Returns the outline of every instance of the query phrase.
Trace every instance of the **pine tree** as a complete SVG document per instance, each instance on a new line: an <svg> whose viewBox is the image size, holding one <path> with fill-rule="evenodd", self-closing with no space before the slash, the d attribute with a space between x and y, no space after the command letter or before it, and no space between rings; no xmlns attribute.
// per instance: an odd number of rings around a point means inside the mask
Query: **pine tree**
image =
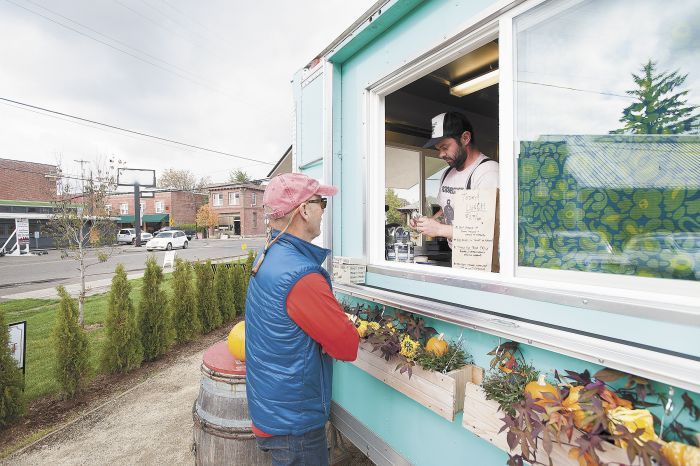
<svg viewBox="0 0 700 466"><path fill-rule="evenodd" d="M77 303L67 292L63 286L58 286L57 289L60 299L58 313L53 333L54 343L57 359L55 369L56 378L67 397L73 397L83 386L89 371L89 349L87 336L79 324Z"/></svg>
<svg viewBox="0 0 700 466"><path fill-rule="evenodd" d="M683 85L688 75L679 75L679 71L656 73L656 63L650 60L642 66L640 75L632 74L633 79L638 88L625 92L637 100L623 110L623 115L619 121L625 125L621 128L610 132L614 134L681 134L697 130L700 123L700 115L695 111L700 107L693 105L687 105L686 97L689 91L674 92L674 89Z"/></svg>
<svg viewBox="0 0 700 466"><path fill-rule="evenodd" d="M172 296L170 300L175 341L178 343L184 343L192 340L201 333L201 324L199 319L193 283L192 267L191 264L179 258L176 259L172 279Z"/></svg>
<svg viewBox="0 0 700 466"><path fill-rule="evenodd" d="M251 272L254 264L255 258L255 254L253 250L249 250L246 260L245 265L244 288L244 296L247 295L247 290L249 281L251 276Z"/></svg>
<svg viewBox="0 0 700 466"><path fill-rule="evenodd" d="M106 341L102 349L101 364L104 371L110 373L127 372L140 366L143 360L143 348L137 321L136 310L130 297L131 287L123 265L119 264L116 268L112 281L109 298L108 312L106 320Z"/></svg>
<svg viewBox="0 0 700 466"><path fill-rule="evenodd" d="M218 306L223 322L228 322L234 318L236 314L236 311L234 299L234 291L231 286L232 265L230 264L218 263L215 274L215 286ZM229 268L225 266L229 264Z"/></svg>
<svg viewBox="0 0 700 466"><path fill-rule="evenodd" d="M3 311L0 310L0 429L8 425L22 415L25 409L25 402L23 392L24 382L23 375L11 353L9 345L9 329L6 324Z"/></svg>
<svg viewBox="0 0 700 466"><path fill-rule="evenodd" d="M243 314L245 310L245 280L244 278L245 272L241 263L238 261L234 264L232 264L231 282L231 286L234 291L234 299L236 312L237 316Z"/></svg>
<svg viewBox="0 0 700 466"><path fill-rule="evenodd" d="M197 275L197 302L199 319L202 325L203 332L207 333L219 327L222 323L221 315L218 306L214 285L214 273L211 264L211 260L207 260L205 263L200 262L196 264L195 268Z"/></svg>
<svg viewBox="0 0 700 466"><path fill-rule="evenodd" d="M161 288L163 280L163 270L156 262L154 256L150 256L146 262L146 268L143 278L143 283L141 293L141 300L139 304L139 324L144 354L144 360L148 361L153 360L162 355L169 349L171 333L166 292Z"/></svg>

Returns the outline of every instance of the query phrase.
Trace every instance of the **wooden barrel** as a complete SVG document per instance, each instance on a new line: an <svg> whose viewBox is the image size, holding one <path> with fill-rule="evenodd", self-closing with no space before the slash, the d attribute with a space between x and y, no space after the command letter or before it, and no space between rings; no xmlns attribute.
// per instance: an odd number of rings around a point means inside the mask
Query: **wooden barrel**
<svg viewBox="0 0 700 466"><path fill-rule="evenodd" d="M235 360L228 350L227 342L223 341L212 346L204 354L201 370L202 374L200 393L193 407L194 435L194 450L196 464L205 466L214 465L271 465L271 456L257 448L247 407L245 376L245 363Z"/></svg>

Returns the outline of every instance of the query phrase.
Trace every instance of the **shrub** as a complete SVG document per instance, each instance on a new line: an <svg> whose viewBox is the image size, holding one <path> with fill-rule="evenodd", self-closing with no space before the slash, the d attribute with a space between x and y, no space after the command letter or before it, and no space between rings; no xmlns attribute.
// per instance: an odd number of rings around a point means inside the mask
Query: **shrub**
<svg viewBox="0 0 700 466"><path fill-rule="evenodd" d="M154 256L150 256L146 262L146 269L143 277L142 294L139 306L139 324L145 360L149 361L155 359L165 353L169 347L171 334L170 325L170 316L168 315L167 296L161 286L163 279L163 270L156 262Z"/></svg>
<svg viewBox="0 0 700 466"><path fill-rule="evenodd" d="M231 287L234 291L234 299L236 314L243 314L245 310L245 283L244 279L245 273L242 264L237 261L236 263L232 263L231 268L230 281L231 279Z"/></svg>
<svg viewBox="0 0 700 466"><path fill-rule="evenodd" d="M119 264L116 268L110 291L107 317L105 322L106 328L106 340L102 349L101 360L101 365L104 371L110 373L127 372L140 366L143 360L143 348L137 323L136 311L130 297L131 287L123 265Z"/></svg>
<svg viewBox="0 0 700 466"><path fill-rule="evenodd" d="M78 323L78 313L76 300L72 299L63 286L58 286L57 289L60 299L59 307L53 334L57 359L55 369L56 378L62 390L67 397L72 397L82 388L89 370L89 352L87 336Z"/></svg>
<svg viewBox="0 0 700 466"><path fill-rule="evenodd" d="M195 267L197 276L197 298L198 314L202 327L204 333L208 333L221 325L222 323L221 315L219 310L214 285L214 273L211 264L211 259L203 263L201 262L197 263Z"/></svg>
<svg viewBox="0 0 700 466"><path fill-rule="evenodd" d="M223 322L228 322L234 318L236 314L236 310L234 298L235 295L234 290L231 285L231 280L230 278L233 273L233 266L231 263L227 268L224 263L219 263L216 269L215 276L215 286L217 298L217 302Z"/></svg>
<svg viewBox="0 0 700 466"><path fill-rule="evenodd" d="M17 365L15 360L11 354L9 344L9 329L5 321L4 313L0 310L0 388L0 429L8 425L19 417L24 413L25 405L23 393L24 383L23 375Z"/></svg>
<svg viewBox="0 0 700 466"><path fill-rule="evenodd" d="M199 319L197 305L195 298L195 292L192 281L193 277L191 264L179 258L176 258L174 270L172 276L172 295L170 300L171 306L174 337L177 343L182 343L187 342L192 340L201 333L201 323Z"/></svg>

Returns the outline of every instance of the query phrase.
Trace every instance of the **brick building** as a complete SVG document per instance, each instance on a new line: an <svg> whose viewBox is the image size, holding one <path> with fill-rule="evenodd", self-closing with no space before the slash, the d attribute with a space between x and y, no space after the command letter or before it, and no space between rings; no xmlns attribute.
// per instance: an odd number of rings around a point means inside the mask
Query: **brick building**
<svg viewBox="0 0 700 466"><path fill-rule="evenodd" d="M57 193L58 168L54 165L5 159L0 159L0 249L15 231L15 220L19 218L25 218L29 219L30 248L44 248L52 245L52 241L45 237L35 238L35 232L41 232L42 228L51 217L53 210L51 202ZM7 252L14 246L14 242L9 242L7 246Z"/></svg>
<svg viewBox="0 0 700 466"><path fill-rule="evenodd" d="M164 226L172 226L191 225L196 223L196 213L200 206L206 204L208 199L207 195L185 191L166 190L155 192L153 198L140 198L143 220L143 226L146 231L153 232ZM111 216L119 218L118 223L123 227L133 227L135 214L133 193L111 194L105 204Z"/></svg>
<svg viewBox="0 0 700 466"><path fill-rule="evenodd" d="M223 234L249 236L265 235L264 212L262 203L264 187L255 183L228 183L209 186L209 204L213 211L217 213L219 218L218 233Z"/></svg>

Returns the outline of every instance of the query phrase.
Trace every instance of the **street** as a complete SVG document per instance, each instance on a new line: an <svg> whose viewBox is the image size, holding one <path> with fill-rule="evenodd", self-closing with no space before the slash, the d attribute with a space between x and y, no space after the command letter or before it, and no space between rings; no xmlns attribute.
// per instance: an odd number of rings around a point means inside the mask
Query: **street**
<svg viewBox="0 0 700 466"><path fill-rule="evenodd" d="M54 287L60 284L65 285L79 283L80 275L77 262L68 258L62 259L58 250L49 250L48 255L38 256L10 256L0 257L0 297L7 295ZM144 246L137 248L131 245L115 246L112 256L105 263L99 263L92 252L88 260L89 266L86 271L86 282L110 278L118 263L122 263L128 274L144 270L146 258L150 254L154 254L158 263L162 264L165 252L161 251L147 252ZM249 249L256 249L264 246L264 238L258 237L239 240L196 239L190 242L187 249L175 249L176 256L191 261L232 257L248 254ZM243 244L248 248L243 250Z"/></svg>

